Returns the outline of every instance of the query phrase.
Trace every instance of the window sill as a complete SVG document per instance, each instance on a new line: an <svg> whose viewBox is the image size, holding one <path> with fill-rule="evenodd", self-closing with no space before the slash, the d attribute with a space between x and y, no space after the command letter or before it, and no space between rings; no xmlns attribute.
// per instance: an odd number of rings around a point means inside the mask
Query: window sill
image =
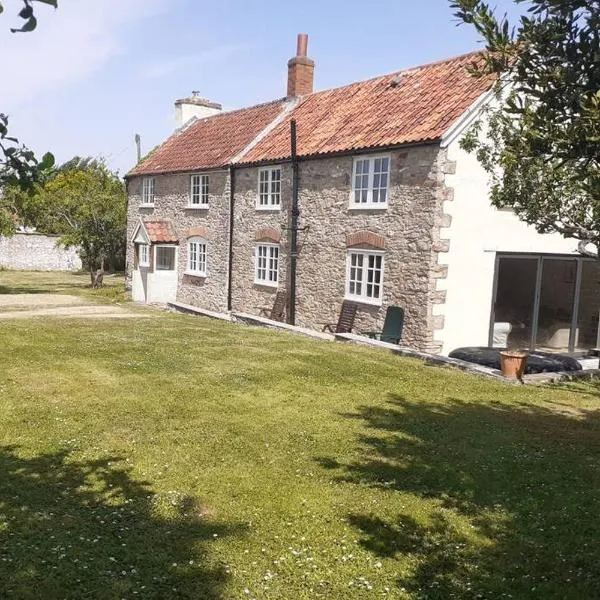
<svg viewBox="0 0 600 600"><path fill-rule="evenodd" d="M266 206L262 206L256 205L255 209L258 211L275 212L280 212L281 210L281 205Z"/></svg>
<svg viewBox="0 0 600 600"><path fill-rule="evenodd" d="M361 304L372 306L381 307L382 305L382 299L371 299L360 297L353 296L346 294L344 298L346 300Z"/></svg>
<svg viewBox="0 0 600 600"><path fill-rule="evenodd" d="M268 282L264 281L254 280L254 285L264 287L273 288L277 288L279 287L277 282Z"/></svg>
<svg viewBox="0 0 600 600"><path fill-rule="evenodd" d="M207 210L209 209L209 205L208 203L206 204L199 204L193 205L189 204L186 206L186 210Z"/></svg>
<svg viewBox="0 0 600 600"><path fill-rule="evenodd" d="M382 204L361 204L359 205L352 203L347 207L351 210L355 211L376 210L388 210L388 203Z"/></svg>
<svg viewBox="0 0 600 600"><path fill-rule="evenodd" d="M156 206L153 204L141 204L140 203L139 208L153 208Z"/></svg>
<svg viewBox="0 0 600 600"><path fill-rule="evenodd" d="M143 268L149 268L150 266L150 264L148 263L146 264L140 263L139 262L138 267Z"/></svg>
<svg viewBox="0 0 600 600"><path fill-rule="evenodd" d="M200 273L202 272L198 272L186 271L182 274L185 276L200 278L201 278L205 279L207 276L206 272Z"/></svg>

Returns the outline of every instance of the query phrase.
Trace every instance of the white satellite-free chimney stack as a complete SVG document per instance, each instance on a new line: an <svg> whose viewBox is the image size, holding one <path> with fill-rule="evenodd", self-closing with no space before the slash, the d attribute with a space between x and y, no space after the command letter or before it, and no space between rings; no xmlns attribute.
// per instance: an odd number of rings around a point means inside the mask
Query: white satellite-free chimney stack
<svg viewBox="0 0 600 600"><path fill-rule="evenodd" d="M190 119L195 118L200 119L215 115L222 111L222 105L202 97L198 91L193 91L192 96L184 99L180 99L175 102L175 114L176 128L179 128L186 124Z"/></svg>

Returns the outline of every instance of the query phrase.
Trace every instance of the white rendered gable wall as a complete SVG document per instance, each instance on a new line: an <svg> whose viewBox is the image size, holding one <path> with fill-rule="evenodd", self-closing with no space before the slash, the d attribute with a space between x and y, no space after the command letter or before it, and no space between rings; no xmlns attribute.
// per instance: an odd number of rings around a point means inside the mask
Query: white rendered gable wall
<svg viewBox="0 0 600 600"><path fill-rule="evenodd" d="M446 290L445 304L434 305L434 315L443 315L445 326L434 333L435 340L442 343L442 353L446 355L456 348L466 346L486 346L488 342L496 252L507 252L570 254L577 255L577 240L564 238L557 234L538 234L533 227L519 220L511 211L500 211L490 204L488 193L488 177L474 155L463 151L459 145L462 135L457 135L447 146L448 160L457 162L455 174L445 175L445 185L454 189L453 200L444 201L443 212L452 216L450 227L441 228L440 239L449 239L449 252L440 256L439 262L448 265L447 278L437 280L437 290Z"/></svg>

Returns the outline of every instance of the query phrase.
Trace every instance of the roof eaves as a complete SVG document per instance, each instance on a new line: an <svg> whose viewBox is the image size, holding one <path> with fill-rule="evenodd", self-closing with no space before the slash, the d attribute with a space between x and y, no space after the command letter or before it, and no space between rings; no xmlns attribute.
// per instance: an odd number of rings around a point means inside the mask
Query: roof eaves
<svg viewBox="0 0 600 600"><path fill-rule="evenodd" d="M298 154L298 160L314 160L322 158L363 154L368 154L397 149L436 144L440 143L441 138L438 136L408 142L404 142L396 144L387 144L364 146L351 147L343 149L330 151L318 152L307 154ZM291 155L281 155L267 158L244 162L237 163L236 166L243 167L249 167L267 164L273 164L291 161Z"/></svg>

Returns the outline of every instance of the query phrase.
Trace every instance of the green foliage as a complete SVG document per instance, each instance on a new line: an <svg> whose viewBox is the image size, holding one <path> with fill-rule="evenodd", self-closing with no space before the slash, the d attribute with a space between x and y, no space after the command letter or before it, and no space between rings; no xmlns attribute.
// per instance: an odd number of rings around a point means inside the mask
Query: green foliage
<svg viewBox="0 0 600 600"><path fill-rule="evenodd" d="M555 232L600 246L600 35L600 2L596 0L515 0L516 4L527 4L527 10L517 26L511 28L506 17L498 19L489 5L480 0L457 0L451 2L459 21L473 25L486 42L485 64L474 65L473 76L498 75L495 91L496 103L487 107L482 118L462 141L463 148L476 153L479 160L491 177L491 202L498 207L511 207L521 219L535 226L540 233Z"/></svg>
<svg viewBox="0 0 600 600"><path fill-rule="evenodd" d="M61 234L61 243L67 246L80 246L82 250L82 259L91 269L101 265L103 260L124 252L127 198L124 184L118 176L110 171L100 162L88 159L84 161L78 159L81 166L70 163L58 169L54 178L40 188L31 203L39 217L38 226L42 231Z"/></svg>
<svg viewBox="0 0 600 600"><path fill-rule="evenodd" d="M90 268L97 268L106 259L119 263L124 258L127 197L123 181L98 159L76 157L57 167L42 180L26 190L17 183L4 186L0 206L0 216L5 215L7 230L15 227L15 219L19 224L35 228L42 233L60 234L62 243L66 246L80 246L84 263Z"/></svg>
<svg viewBox="0 0 600 600"><path fill-rule="evenodd" d="M44 178L45 172L54 166L54 156L50 153L46 153L40 162L35 156L33 152L19 142L17 138L8 135L8 116L0 112L0 185L17 183L24 189L29 189L38 181ZM23 7L17 15L25 22L20 28L11 28L11 32L31 32L37 27L37 20L34 14L33 2L39 2L57 8L59 0L23 0ZM8 215L0 200L0 235L11 233L12 215ZM4 9L0 0L0 15Z"/></svg>
<svg viewBox="0 0 600 600"><path fill-rule="evenodd" d="M30 32L36 29L37 25L37 20L34 14L33 2L38 2L52 6L57 9L58 5L58 0L23 0L23 8L19 11L18 16L24 20L24 24L19 28L11 28L11 32ZM0 15L3 11L3 5L0 1Z"/></svg>

